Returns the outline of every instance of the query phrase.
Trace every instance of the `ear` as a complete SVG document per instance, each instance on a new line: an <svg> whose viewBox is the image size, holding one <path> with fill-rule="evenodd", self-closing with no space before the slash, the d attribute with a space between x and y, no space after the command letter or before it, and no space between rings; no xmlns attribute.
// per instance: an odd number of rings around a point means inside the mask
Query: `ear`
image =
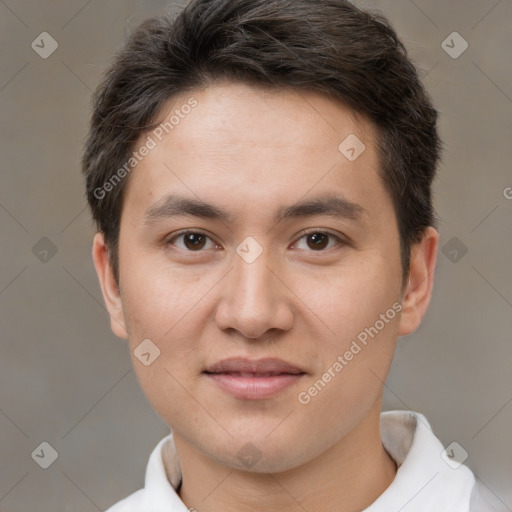
<svg viewBox="0 0 512 512"><path fill-rule="evenodd" d="M128 339L128 332L126 328L121 298L119 289L115 280L113 271L111 266L103 233L99 232L94 236L92 254L94 263L102 291L103 296L110 318L111 328L115 335L123 339Z"/></svg>
<svg viewBox="0 0 512 512"><path fill-rule="evenodd" d="M430 302L432 293L439 237L437 230L432 227L428 227L425 231L421 241L411 246L410 268L408 282L404 295L402 303L403 309L401 315L398 334L401 336L409 334L413 332L418 328Z"/></svg>

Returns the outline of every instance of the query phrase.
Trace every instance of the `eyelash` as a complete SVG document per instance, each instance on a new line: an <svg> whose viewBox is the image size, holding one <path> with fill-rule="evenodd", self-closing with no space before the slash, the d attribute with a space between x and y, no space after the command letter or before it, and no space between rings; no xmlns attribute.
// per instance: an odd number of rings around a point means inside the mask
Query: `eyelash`
<svg viewBox="0 0 512 512"><path fill-rule="evenodd" d="M348 240L344 239L328 230L320 229L310 229L302 232L297 240L293 245L303 238L313 234L324 234L336 240L338 246L350 246L351 244ZM166 246L173 246L173 240L188 234L194 234L203 235L213 242L210 236L201 230L185 230L175 234L170 238L167 239L164 244ZM310 252L316 253L326 252L334 248L330 248L322 249L316 251L311 249ZM196 251L178 248L179 249L191 253L197 253L204 252L204 250L200 249Z"/></svg>

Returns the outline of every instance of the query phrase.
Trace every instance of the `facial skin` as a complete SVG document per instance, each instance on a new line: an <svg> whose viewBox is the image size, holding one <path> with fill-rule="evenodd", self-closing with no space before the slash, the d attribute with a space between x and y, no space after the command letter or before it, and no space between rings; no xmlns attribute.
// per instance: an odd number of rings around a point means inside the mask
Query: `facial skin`
<svg viewBox="0 0 512 512"><path fill-rule="evenodd" d="M119 241L120 293L116 286L101 233L94 238L93 257L115 335L129 339L131 357L141 387L157 413L172 427L183 475L180 494L185 504L202 512L260 510L356 511L368 506L390 485L397 469L381 444L379 424L383 388L398 337L415 331L430 301L438 238L436 230L428 228L422 242L412 247L411 270L403 289L397 223L391 200L377 172L379 167L372 125L339 103L315 93L257 90L246 85L223 83L172 99L162 119L193 96L199 104L132 170L125 194ZM207 366L232 356L249 359L280 358L306 372L295 383L269 398L257 400L234 398L203 373ZM309 389L349 349L352 342L398 301L403 307L308 404L299 403L298 394ZM207 203L227 211L232 218L224 220L187 215L163 216L146 223L144 215L168 194ZM276 212L295 203L325 198L331 195L359 206L357 219L321 214L275 219ZM160 357L145 367L132 352L147 337L161 349ZM355 161L349 161L337 148L349 134L355 134L367 147ZM247 263L235 250L249 236L264 250L252 263ZM236 453L247 443L253 443L261 457L250 469L239 460ZM199 249L177 234L184 230L208 235ZM324 248L316 249L313 233L330 233Z"/></svg>

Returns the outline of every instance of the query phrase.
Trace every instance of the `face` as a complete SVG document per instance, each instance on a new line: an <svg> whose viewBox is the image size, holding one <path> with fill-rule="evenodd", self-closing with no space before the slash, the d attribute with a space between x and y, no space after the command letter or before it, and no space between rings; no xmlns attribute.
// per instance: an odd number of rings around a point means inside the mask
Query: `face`
<svg viewBox="0 0 512 512"><path fill-rule="evenodd" d="M416 327L401 292L402 281L398 229L392 203L378 173L379 164L372 125L344 106L315 93L262 91L241 84L218 84L194 93L175 97L161 117L167 121L176 109L182 114L171 129L147 133L139 140L139 148L151 137L156 143L130 174L122 212L119 245L120 296L116 292L99 233L95 241L95 260L115 334L129 339L131 357L140 385L155 410L172 428L176 438L226 466L243 468L245 452L259 459L253 471L283 471L309 461L350 434L380 409L382 390L398 336ZM144 339L145 352L160 354L146 366L136 355Z"/></svg>

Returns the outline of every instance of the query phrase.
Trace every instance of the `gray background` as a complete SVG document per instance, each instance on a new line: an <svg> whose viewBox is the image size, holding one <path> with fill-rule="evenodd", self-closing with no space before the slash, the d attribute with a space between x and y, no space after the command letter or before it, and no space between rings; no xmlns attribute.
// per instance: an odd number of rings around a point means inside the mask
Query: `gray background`
<svg viewBox="0 0 512 512"><path fill-rule="evenodd" d="M147 402L133 373L126 343L112 335L91 258L91 244L94 231L85 202L79 162L88 119L90 94L127 31L147 17L163 11L168 2L153 0L45 0L0 0L0 101L1 123L0 234L0 334L0 509L4 511L101 511L142 486L145 468L151 449L169 430ZM401 341L386 385L385 408L409 408L425 414L445 446L455 440L470 454L466 462L481 479L504 510L512 510L512 274L510 270L512 247L511 198L512 125L512 1L443 1L439 0L389 1L362 2L387 14L407 46L441 114L440 127L446 148L435 190L436 204L440 218L441 244L433 303L420 330ZM41 32L48 31L60 46L48 59L42 59L30 46ZM47 469L42 469L30 455L45 440L58 452L58 459ZM450 57L440 44L455 30L470 44L459 58ZM58 251L52 255L51 246L40 238L47 237ZM447 42L457 50L460 42Z"/></svg>

